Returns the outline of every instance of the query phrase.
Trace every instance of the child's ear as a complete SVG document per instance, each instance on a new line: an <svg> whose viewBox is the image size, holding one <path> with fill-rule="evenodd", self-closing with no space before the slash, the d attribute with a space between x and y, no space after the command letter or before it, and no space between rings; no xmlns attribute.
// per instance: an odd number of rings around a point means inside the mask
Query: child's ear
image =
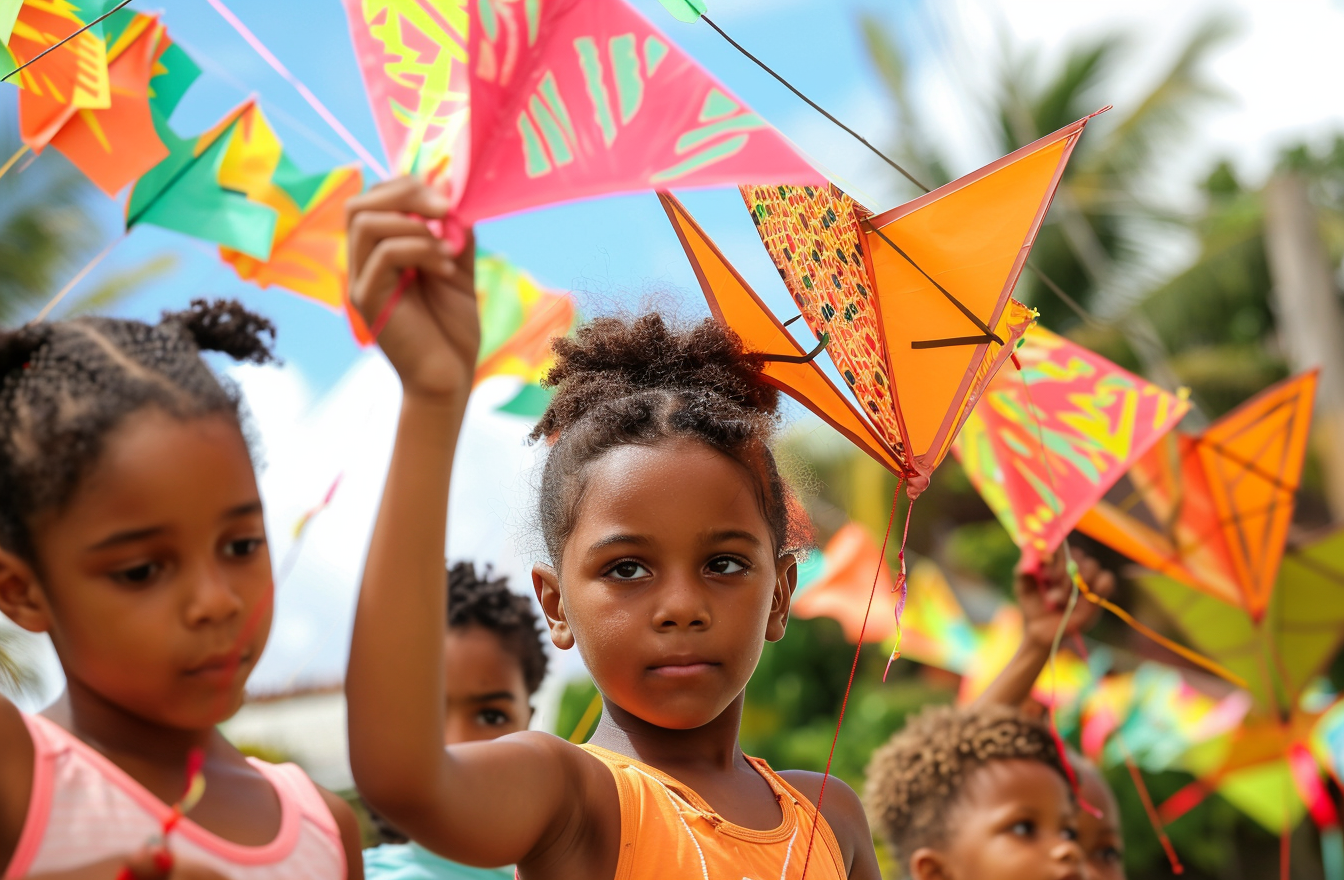
<svg viewBox="0 0 1344 880"><path fill-rule="evenodd" d="M36 633L47 631L50 627L50 612L46 597L31 566L10 551L0 548L0 611L23 629Z"/></svg>
<svg viewBox="0 0 1344 880"><path fill-rule="evenodd" d="M766 640L776 642L783 638L786 628L793 594L797 584L797 568L796 559L793 554L786 554L777 559L775 584L769 619L767 625Z"/></svg>
<svg viewBox="0 0 1344 880"><path fill-rule="evenodd" d="M930 847L921 847L911 855L909 863L909 875L912 880L951 880L942 854Z"/></svg>
<svg viewBox="0 0 1344 880"><path fill-rule="evenodd" d="M552 566L539 563L533 566L532 577L535 592L544 613L553 644L560 650L568 650L574 646L574 638L567 622L558 584L558 574Z"/></svg>

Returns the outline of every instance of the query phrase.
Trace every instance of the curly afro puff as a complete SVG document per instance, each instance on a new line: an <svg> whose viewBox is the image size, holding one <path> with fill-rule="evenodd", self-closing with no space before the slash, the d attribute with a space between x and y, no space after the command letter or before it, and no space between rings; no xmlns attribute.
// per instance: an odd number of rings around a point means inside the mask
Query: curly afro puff
<svg viewBox="0 0 1344 880"><path fill-rule="evenodd" d="M735 332L710 319L684 328L669 327L658 313L628 319L610 317L595 319L580 328L575 337L555 340L556 361L544 382L557 391L531 437L545 438L552 444L542 477L540 505L541 528L551 560L558 565L582 493L585 468L608 451L623 445L653 445L676 437L699 441L735 459L754 478L760 503L780 554L804 548L811 537L806 517L785 486L768 445L778 422L779 392L762 380L763 358L747 351Z"/></svg>
<svg viewBox="0 0 1344 880"><path fill-rule="evenodd" d="M152 404L181 419L219 413L238 419L241 400L235 388L219 379L200 356L203 351L221 351L239 361L264 363L272 359L273 324L232 301L197 300L186 311L164 314L158 324L91 316L0 331L0 545L37 565L29 527L33 517L44 510L63 508L98 459L105 436L135 411Z"/></svg>
<svg viewBox="0 0 1344 880"><path fill-rule="evenodd" d="M489 566L480 576L471 562L459 562L448 571L448 625L450 629L479 626L496 634L519 661L528 693L535 694L545 676L548 660L542 641L538 618L529 599L510 590L506 578L492 579Z"/></svg>
<svg viewBox="0 0 1344 880"><path fill-rule="evenodd" d="M945 843L948 818L965 782L975 770L992 761L1018 759L1040 761L1055 770L1067 781L1067 774L1050 731L1042 722L1027 717L1011 707L994 705L966 707L932 706L909 720L906 726L875 752L868 767L865 794L869 815L904 865L915 850L923 846L938 846Z"/></svg>

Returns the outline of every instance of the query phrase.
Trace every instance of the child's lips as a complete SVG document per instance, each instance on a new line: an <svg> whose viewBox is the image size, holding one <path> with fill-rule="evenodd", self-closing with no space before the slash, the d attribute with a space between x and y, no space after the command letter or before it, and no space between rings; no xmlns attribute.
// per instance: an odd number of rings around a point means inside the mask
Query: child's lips
<svg viewBox="0 0 1344 880"><path fill-rule="evenodd" d="M251 660L252 652L249 648L241 653L231 652L227 654L211 657L200 663L185 670L185 674L191 678L211 680L222 679L230 679Z"/></svg>
<svg viewBox="0 0 1344 880"><path fill-rule="evenodd" d="M649 667L653 674L672 678L687 678L708 673L719 666L719 664L707 661L697 660L679 660Z"/></svg>

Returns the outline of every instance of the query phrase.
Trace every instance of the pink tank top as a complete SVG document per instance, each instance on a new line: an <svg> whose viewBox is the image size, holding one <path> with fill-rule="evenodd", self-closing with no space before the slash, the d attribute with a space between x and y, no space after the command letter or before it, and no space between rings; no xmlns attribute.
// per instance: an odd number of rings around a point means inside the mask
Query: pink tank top
<svg viewBox="0 0 1344 880"><path fill-rule="evenodd" d="M35 754L33 786L24 827L3 880L68 869L133 850L160 833L162 822L171 809L108 759L51 720L24 713L24 719L33 741ZM194 861L237 880L297 880L301 878L344 880L348 872L339 828L316 787L301 769L292 764L275 765L249 758L249 763L271 783L280 801L282 817L279 832L269 844L246 847L221 838L186 818L174 830L169 845L177 859Z"/></svg>

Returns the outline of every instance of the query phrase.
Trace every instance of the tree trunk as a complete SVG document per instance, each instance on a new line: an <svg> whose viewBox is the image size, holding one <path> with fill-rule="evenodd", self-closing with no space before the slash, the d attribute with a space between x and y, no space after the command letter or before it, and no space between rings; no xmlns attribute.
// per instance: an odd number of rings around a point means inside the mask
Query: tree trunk
<svg viewBox="0 0 1344 880"><path fill-rule="evenodd" d="M1294 372L1316 366L1321 368L1314 419L1314 442L1324 469L1327 499L1335 522L1344 521L1344 317L1327 254L1319 230L1315 208L1309 200L1305 180L1297 174L1281 173L1272 178L1265 189L1267 255L1272 275L1282 346Z"/></svg>

